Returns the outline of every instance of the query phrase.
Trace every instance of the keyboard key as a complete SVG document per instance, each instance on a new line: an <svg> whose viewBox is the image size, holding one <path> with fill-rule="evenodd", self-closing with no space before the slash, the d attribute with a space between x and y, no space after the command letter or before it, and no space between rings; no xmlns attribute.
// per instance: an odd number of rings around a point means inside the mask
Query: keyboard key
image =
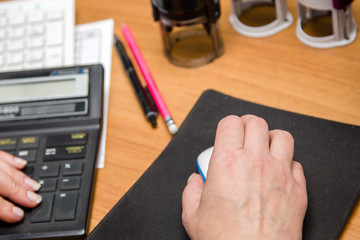
<svg viewBox="0 0 360 240"><path fill-rule="evenodd" d="M35 149L31 149L33 150L21 150L17 151L16 156L24 159L28 161L29 162L35 162L36 160L37 150Z"/></svg>
<svg viewBox="0 0 360 240"><path fill-rule="evenodd" d="M42 12L34 12L36 11L32 12L28 17L28 21L31 23L40 22L44 20L44 16Z"/></svg>
<svg viewBox="0 0 360 240"><path fill-rule="evenodd" d="M39 177L43 178L44 177L57 177L59 175L59 171L60 167L59 165L51 164L52 165L45 164L41 166L39 174Z"/></svg>
<svg viewBox="0 0 360 240"><path fill-rule="evenodd" d="M55 221L70 220L74 220L76 216L77 203L78 199L78 193L77 191L73 191L71 192L61 192L57 197L57 199L55 207Z"/></svg>
<svg viewBox="0 0 360 240"><path fill-rule="evenodd" d="M63 169L63 176L80 175L82 174L83 167L83 163L81 162L72 162L70 163L65 163Z"/></svg>
<svg viewBox="0 0 360 240"><path fill-rule="evenodd" d="M29 37L27 41L27 46L30 48L41 48L44 44L43 37L41 36L31 36L33 37Z"/></svg>
<svg viewBox="0 0 360 240"><path fill-rule="evenodd" d="M11 71L18 71L23 70L23 66L21 61L20 63L19 63L15 65L7 65L6 67L6 71L10 72Z"/></svg>
<svg viewBox="0 0 360 240"><path fill-rule="evenodd" d="M22 26L16 26L18 27L13 27L9 29L8 34L9 37L12 38L19 38L24 36L25 30L24 32L24 27Z"/></svg>
<svg viewBox="0 0 360 240"><path fill-rule="evenodd" d="M6 24L6 17L2 15L0 17L0 27L4 27Z"/></svg>
<svg viewBox="0 0 360 240"><path fill-rule="evenodd" d="M62 18L63 18L63 13L62 11L52 10L54 11L49 11L47 14L48 21L49 20L58 20Z"/></svg>
<svg viewBox="0 0 360 240"><path fill-rule="evenodd" d="M24 48L24 40L22 39L13 39L8 42L8 50L12 51L16 51L21 50ZM16 54L20 56L24 55L23 54L22 51L21 54ZM13 52L9 52L9 55L14 54ZM21 60L22 62L22 59Z"/></svg>
<svg viewBox="0 0 360 240"><path fill-rule="evenodd" d="M40 62L26 62L24 66L25 69L38 69L43 68L43 64L41 60Z"/></svg>
<svg viewBox="0 0 360 240"><path fill-rule="evenodd" d="M85 145L87 142L87 134L84 132L80 132L78 133L74 133L61 135L57 135L49 136L47 139L47 141L46 146L50 147L55 146L61 146L80 145Z"/></svg>
<svg viewBox="0 0 360 240"><path fill-rule="evenodd" d="M19 147L20 149L24 149L37 148L39 144L39 137L35 136L29 136L25 137L21 137L19 141Z"/></svg>
<svg viewBox="0 0 360 240"><path fill-rule="evenodd" d="M39 49L33 49L26 52L26 62L29 63L42 61L43 57L43 52L41 48L37 48Z"/></svg>
<svg viewBox="0 0 360 240"><path fill-rule="evenodd" d="M40 24L33 24L28 26L28 35L39 35L44 33L44 28L42 23L38 23Z"/></svg>
<svg viewBox="0 0 360 240"><path fill-rule="evenodd" d="M39 182L41 184L41 188L40 188L39 192L52 192L56 191L57 183L57 179L55 178L47 178L43 179L40 179Z"/></svg>
<svg viewBox="0 0 360 240"><path fill-rule="evenodd" d="M46 45L49 46L58 45L62 43L63 39L63 25L62 21L55 21L51 22L48 22L46 26Z"/></svg>
<svg viewBox="0 0 360 240"><path fill-rule="evenodd" d="M7 59L7 64L12 65L20 64L23 63L24 59L23 54L23 52L11 52L6 55Z"/></svg>
<svg viewBox="0 0 360 240"><path fill-rule="evenodd" d="M23 14L19 14L19 13L14 12L9 14L10 16L9 20L8 20L10 25L20 25L24 24L25 20L25 16Z"/></svg>
<svg viewBox="0 0 360 240"><path fill-rule="evenodd" d="M0 138L0 150L15 150L17 140L15 139L17 138Z"/></svg>
<svg viewBox="0 0 360 240"><path fill-rule="evenodd" d="M45 222L49 222L51 220L52 208L53 210L54 194L52 193L47 193L43 194L39 194L42 196L42 201L39 206L38 206L32 211L31 216L31 220L29 220L33 223Z"/></svg>
<svg viewBox="0 0 360 240"><path fill-rule="evenodd" d="M69 178L65 178L61 179L60 184L60 190L78 190L80 189L81 179L80 177L71 177Z"/></svg>
<svg viewBox="0 0 360 240"><path fill-rule="evenodd" d="M46 148L45 151L44 161L60 160L73 159L84 158L85 156L85 146L69 146L65 147L58 147Z"/></svg>
<svg viewBox="0 0 360 240"><path fill-rule="evenodd" d="M61 46L59 47L48 47L45 51L45 63L47 67L53 67L62 65L63 53L62 47Z"/></svg>

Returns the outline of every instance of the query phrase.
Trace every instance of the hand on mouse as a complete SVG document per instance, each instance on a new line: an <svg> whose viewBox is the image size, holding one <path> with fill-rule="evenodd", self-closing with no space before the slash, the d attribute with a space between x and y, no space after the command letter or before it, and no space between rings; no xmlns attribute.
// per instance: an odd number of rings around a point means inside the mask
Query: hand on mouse
<svg viewBox="0 0 360 240"><path fill-rule="evenodd" d="M41 201L41 196L34 192L40 189L40 184L27 176L23 172L19 171L24 168L27 162L24 160L13 156L5 152L0 151L0 220L11 223L17 222L21 220L24 215L24 211L19 207L14 205L14 203L18 204L22 206L30 208L38 205Z"/></svg>
<svg viewBox="0 0 360 240"><path fill-rule="evenodd" d="M294 140L288 132L279 130L269 131L267 123L262 119L252 115L247 115L242 117L232 116L227 117L220 121L217 130L213 152L210 162L206 183L206 185L199 174L194 174L189 177L188 183L183 192L183 211L182 215L183 225L192 240L247 239L285 240L302 239L302 228L307 206L306 182L301 164L293 160Z"/></svg>

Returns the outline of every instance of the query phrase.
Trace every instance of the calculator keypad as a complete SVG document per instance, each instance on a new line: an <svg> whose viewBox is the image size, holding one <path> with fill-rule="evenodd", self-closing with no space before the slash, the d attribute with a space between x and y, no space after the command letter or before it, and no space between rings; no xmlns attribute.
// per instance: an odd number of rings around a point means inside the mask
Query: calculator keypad
<svg viewBox="0 0 360 240"><path fill-rule="evenodd" d="M84 132L72 132L65 134L51 134L47 136L34 136L4 137L0 138L0 149L15 155L28 161L28 164L24 170L25 173L37 181L42 185L38 193L43 199L40 205L26 213L29 219L29 224L34 224L48 222L74 221L77 217L77 209L79 204L84 172L87 161L86 157L87 153L88 133Z"/></svg>

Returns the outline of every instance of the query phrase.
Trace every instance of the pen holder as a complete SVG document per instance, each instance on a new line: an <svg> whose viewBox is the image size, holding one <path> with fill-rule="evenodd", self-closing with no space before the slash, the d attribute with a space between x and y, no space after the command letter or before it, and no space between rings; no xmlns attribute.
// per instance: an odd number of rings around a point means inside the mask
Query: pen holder
<svg viewBox="0 0 360 240"><path fill-rule="evenodd" d="M299 40L305 44L315 48L328 48L347 45L355 40L357 32L357 25L353 15L351 3L354 0L298 0L299 17L297 22L296 33Z"/></svg>
<svg viewBox="0 0 360 240"><path fill-rule="evenodd" d="M195 67L207 64L223 54L224 50L224 46L221 38L217 21L220 16L220 5L218 0L151 0L155 22L159 20L164 48L165 55L171 63L183 67Z"/></svg>
<svg viewBox="0 0 360 240"><path fill-rule="evenodd" d="M235 31L243 35L250 37L266 37L277 33L283 30L291 25L293 21L293 18L288 9L286 0L231 0L232 6L232 12L230 15L229 19Z"/></svg>

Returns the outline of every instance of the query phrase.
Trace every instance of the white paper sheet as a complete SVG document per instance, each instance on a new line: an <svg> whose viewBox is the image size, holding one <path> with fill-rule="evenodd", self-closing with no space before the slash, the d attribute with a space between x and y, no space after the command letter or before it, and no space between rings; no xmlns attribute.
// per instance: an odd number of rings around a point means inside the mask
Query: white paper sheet
<svg viewBox="0 0 360 240"><path fill-rule="evenodd" d="M103 116L101 139L96 167L99 168L103 168L105 163L105 150L106 140L107 120L109 97L110 84L111 66L112 55L114 24L113 19L99 21L85 24L77 25L75 29L75 65L82 65L102 63L104 69L104 83Z"/></svg>

